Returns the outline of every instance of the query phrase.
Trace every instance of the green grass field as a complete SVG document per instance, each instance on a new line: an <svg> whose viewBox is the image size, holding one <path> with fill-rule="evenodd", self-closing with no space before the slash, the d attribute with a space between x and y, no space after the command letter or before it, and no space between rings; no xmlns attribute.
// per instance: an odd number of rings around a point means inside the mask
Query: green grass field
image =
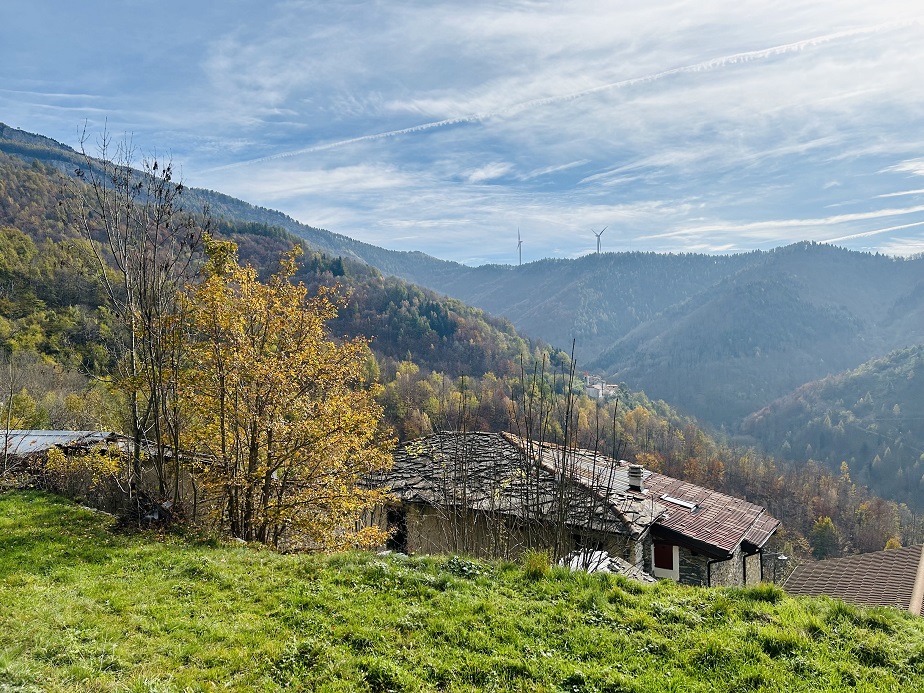
<svg viewBox="0 0 924 693"><path fill-rule="evenodd" d="M795 600L771 586L743 589L684 588L666 582L647 588L617 577L461 559L384 557L360 553L329 556L281 555L257 548L191 540L178 536L125 535L114 531L111 517L82 509L65 500L30 491L0 495L0 691L172 691L176 690L441 691L924 691L924 620L889 609L861 609L830 600Z"/></svg>

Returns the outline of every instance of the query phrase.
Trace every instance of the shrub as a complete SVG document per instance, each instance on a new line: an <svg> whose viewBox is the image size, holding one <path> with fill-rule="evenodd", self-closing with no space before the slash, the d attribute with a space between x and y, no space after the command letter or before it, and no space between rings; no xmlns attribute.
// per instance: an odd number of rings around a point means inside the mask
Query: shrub
<svg viewBox="0 0 924 693"><path fill-rule="evenodd" d="M447 571L460 577L473 578L480 574L481 570L475 562L465 559L459 556L452 556L446 562L444 566Z"/></svg>
<svg viewBox="0 0 924 693"><path fill-rule="evenodd" d="M117 447L113 449L101 448L92 451L69 455L56 447L51 447L48 451L43 469L47 486L51 490L76 499L85 500L88 495L101 490L118 476L121 468L120 452Z"/></svg>

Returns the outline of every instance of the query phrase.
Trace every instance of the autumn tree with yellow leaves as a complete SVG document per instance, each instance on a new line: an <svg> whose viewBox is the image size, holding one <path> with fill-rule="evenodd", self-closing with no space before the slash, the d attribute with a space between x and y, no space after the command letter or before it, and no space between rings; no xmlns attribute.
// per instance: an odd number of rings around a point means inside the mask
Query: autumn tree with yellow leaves
<svg viewBox="0 0 924 693"><path fill-rule="evenodd" d="M202 282L188 290L185 307L189 325L188 364L180 381L185 422L183 448L196 456L196 478L207 487L208 505L216 521L235 537L295 548L332 549L377 545L385 536L375 527L359 527L361 514L384 501L383 491L361 487L362 476L390 465L390 435L382 428L382 411L375 399L380 386L365 379L368 350L366 340L334 341L326 325L336 314L333 289L323 288L310 297L304 284L292 282L300 249L296 247L282 258L279 271L263 283L253 267L239 265L235 244L206 239L207 261Z"/></svg>

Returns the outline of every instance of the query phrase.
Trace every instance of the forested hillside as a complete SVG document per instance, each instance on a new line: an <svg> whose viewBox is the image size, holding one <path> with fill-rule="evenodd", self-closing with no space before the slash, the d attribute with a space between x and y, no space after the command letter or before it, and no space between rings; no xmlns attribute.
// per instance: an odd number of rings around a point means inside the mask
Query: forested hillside
<svg viewBox="0 0 924 693"><path fill-rule="evenodd" d="M854 479L870 486L882 495L902 500L921 510L924 493L924 347L918 346L896 351L885 357L872 360L855 369L808 384L748 417L743 428L746 433L762 441L771 453L783 460L815 459L836 470L845 461Z"/></svg>
<svg viewBox="0 0 924 693"><path fill-rule="evenodd" d="M623 337L596 359L595 365L618 378L668 400L716 424L734 425L741 418L806 382L844 370L890 350L924 341L924 260L904 260L858 254L826 246L803 244L761 254L761 262L676 305Z"/></svg>
<svg viewBox="0 0 924 693"><path fill-rule="evenodd" d="M34 353L65 368L85 374L104 375L114 366L115 350L108 340L113 330L112 318L102 306L104 297L93 279L93 260L86 242L67 224L60 207L66 194L65 180L58 169L33 159L31 164L0 151L0 343L18 353ZM438 371L457 376L479 376L489 372L512 375L523 357L528 360L540 353L550 354L548 347L532 347L507 321L491 317L476 309L382 274L371 266L339 257L333 258L310 248L297 277L313 288L322 284L339 286L344 306L331 326L333 333L351 338L360 335L372 338L371 346L383 364L410 359L426 372ZM283 229L255 222L219 219L213 223L216 234L237 243L242 260L252 263L264 276L273 271L281 254L300 240ZM66 422L38 415L25 426L61 425Z"/></svg>
<svg viewBox="0 0 924 693"><path fill-rule="evenodd" d="M522 431L525 395L547 408L549 440L561 439L567 427L573 444L640 461L648 467L761 502L787 525L780 539L802 553L810 550L815 523L831 516L838 533L837 551L880 549L893 536L905 542L920 540L920 523L907 510L871 497L848 477L812 464L791 469L778 468L772 458L715 441L691 419L664 403L622 386L617 399L601 403L579 394L566 353L522 338L509 322L384 274L369 265L309 248L297 276L311 287L339 284L344 303L331 327L335 336L369 335L375 356L367 365L385 386L380 398L389 422L404 440L442 428ZM66 224L60 209L66 179L55 164L0 153L0 243L3 247L0 341L16 360L11 386L13 427L120 428L118 395L105 387L105 376L113 367L117 352L110 340L115 327L89 270L88 245ZM655 316L671 296L717 280L740 258L706 258L702 256L600 256L584 259L586 264L620 262L640 281L664 263L673 268L667 291L639 292L639 303L621 303L628 314ZM218 236L236 241L242 259L254 263L264 277L273 271L280 255L298 241L285 230L259 222L218 217L212 224ZM524 272L545 283L553 273L536 264L517 270L490 268L470 272ZM825 311L820 309L797 325L808 331ZM744 261L758 267L768 254L750 254ZM728 353L739 354L733 343L718 342ZM877 260L890 268L904 266L884 258ZM834 318L823 330L831 332L838 323ZM733 284L722 293L725 297L737 290ZM758 336L773 335L764 325ZM796 313L805 308L796 300Z"/></svg>
<svg viewBox="0 0 924 693"><path fill-rule="evenodd" d="M216 217L284 230L308 242L311 247L334 257L343 256L372 266L387 274L409 279L418 275L435 276L463 267L417 252L402 252L388 250L352 239L346 236L303 224L278 211L260 207L218 192L199 188L189 188L186 192L187 204L191 207L209 206ZM52 139L13 128L0 123L0 151L13 155L27 162L37 161L72 175L75 169L84 163L80 153ZM92 151L96 144L94 136L86 144ZM432 282L417 281L428 287Z"/></svg>

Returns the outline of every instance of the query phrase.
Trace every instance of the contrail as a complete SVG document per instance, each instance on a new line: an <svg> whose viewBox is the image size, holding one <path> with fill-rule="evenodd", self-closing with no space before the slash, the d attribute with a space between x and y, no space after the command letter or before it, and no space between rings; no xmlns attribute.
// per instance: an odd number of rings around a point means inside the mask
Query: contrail
<svg viewBox="0 0 924 693"><path fill-rule="evenodd" d="M356 143L387 138L458 124L483 120L491 116L487 115L472 114L471 115L427 123L396 130L361 136L300 149L234 163L202 170L203 173L219 171L257 163L280 159L337 148Z"/></svg>
<svg viewBox="0 0 924 693"><path fill-rule="evenodd" d="M877 195L876 198L885 198L905 196L914 195L918 195L924 193L924 189L917 189L911 190L898 192L888 193Z"/></svg>
<svg viewBox="0 0 924 693"><path fill-rule="evenodd" d="M779 228L795 228L825 226L834 226L839 224L895 216L899 216L924 212L924 205L903 208L890 208L865 212L851 213L811 219L792 219L757 221L738 225L727 223L706 225L644 236L643 239L654 239L675 237L713 232L735 231L746 232L768 230ZM842 238L828 240L842 240L853 236L846 236ZM894 229L882 229L885 231ZM903 227L893 227L897 229Z"/></svg>
<svg viewBox="0 0 924 693"><path fill-rule="evenodd" d="M743 52L666 70L649 75L617 81L570 93L532 99L507 106L491 112L470 114L458 117L425 123L411 127L350 138L206 169L202 173L219 171L247 165L333 149L361 142L371 141L461 124L482 122L494 117L514 115L535 108L578 99L602 92L656 82L675 75L711 71L732 65L757 61L813 48L842 39L877 33L907 26L918 25L922 22L916 19L886 23L874 26L843 31L759 50Z"/></svg>
<svg viewBox="0 0 924 693"><path fill-rule="evenodd" d="M924 225L924 221L922 221L879 229L857 233L836 238L827 239L819 242L826 243L831 243L863 237L867 237L880 234Z"/></svg>

